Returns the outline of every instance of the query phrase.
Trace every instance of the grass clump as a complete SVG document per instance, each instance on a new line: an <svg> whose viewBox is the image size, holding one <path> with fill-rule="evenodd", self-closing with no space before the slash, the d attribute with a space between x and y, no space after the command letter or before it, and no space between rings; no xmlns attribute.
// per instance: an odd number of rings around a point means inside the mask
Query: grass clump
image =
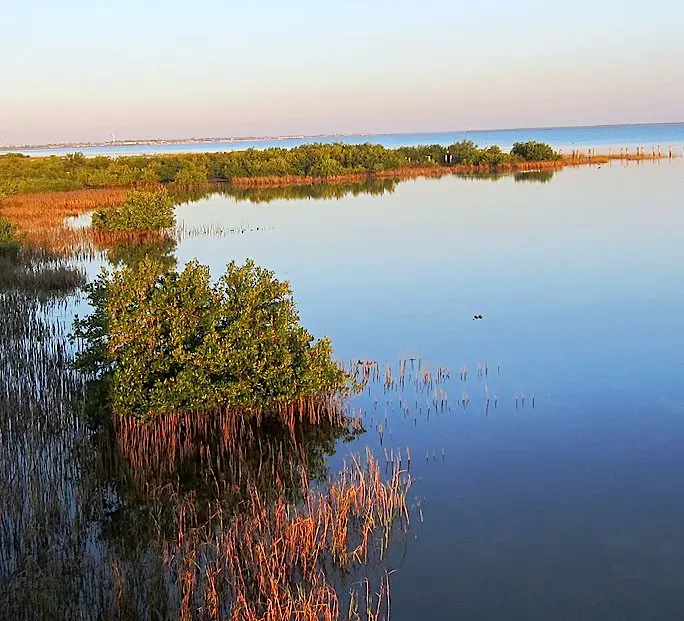
<svg viewBox="0 0 684 621"><path fill-rule="evenodd" d="M125 267L110 274L104 272L87 288L94 313L75 322L75 337L83 339L85 347L77 359L76 366L108 381L112 412L141 421L176 412L204 412L223 407L267 410L303 399L326 398L346 388L350 379L332 359L331 342L325 338L315 342L311 334L299 324L299 317L288 282L279 282L273 274L249 261L243 267L231 262L216 283L211 282L209 269L194 260L179 273L144 259L135 270Z"/></svg>
<svg viewBox="0 0 684 621"><path fill-rule="evenodd" d="M9 223L6 219L0 216L0 258L11 260L13 261L17 259L21 247L20 236L16 228Z"/></svg>
<svg viewBox="0 0 684 621"><path fill-rule="evenodd" d="M92 226L96 231L112 232L161 231L173 227L175 223L174 205L169 193L164 189L153 192L147 192L133 191L129 193L121 206L112 208L104 209L94 212L92 218Z"/></svg>

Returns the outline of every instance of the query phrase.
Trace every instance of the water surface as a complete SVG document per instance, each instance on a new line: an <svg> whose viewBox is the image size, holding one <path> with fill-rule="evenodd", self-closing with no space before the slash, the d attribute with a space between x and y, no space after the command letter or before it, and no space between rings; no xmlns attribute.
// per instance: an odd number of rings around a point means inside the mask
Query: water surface
<svg viewBox="0 0 684 621"><path fill-rule="evenodd" d="M644 146L649 148L660 145L665 149L672 144L680 155L684 146L684 123L661 123L657 124L634 124L598 126L514 129L468 130L428 133L378 134L272 138L208 142L192 144L170 141L165 144L106 145L89 147L57 147L44 149L20 148L11 150L34 156L59 155L81 151L87 156L106 155L110 156L193 152L197 153L271 148L292 148L303 144L339 142L354 144L369 142L392 148L433 144L448 145L461 140L471 140L483 147L497 145L506 150L510 149L514 142L533 140L542 141L567 152L577 149L594 148L602 152L612 148Z"/></svg>
<svg viewBox="0 0 684 621"><path fill-rule="evenodd" d="M317 336L330 335L340 361L376 361L378 376L349 406L364 410L366 432L350 444L339 441L328 463L331 473L368 446L384 465L384 455L411 457L410 531L398 534L386 562L392 573L392 619L593 620L681 619L684 614L684 494L684 402L681 318L684 314L681 187L684 180L684 160L565 168L551 175L521 174L484 179L455 177L301 188L220 191L177 207L182 241L161 243L152 252L170 264L198 258L218 277L228 261L251 258L291 283L304 325ZM81 411L83 378L66 364L72 349L66 338L74 312L84 312L82 295L17 310L21 297L0 297L4 311L0 389L0 466L7 476L0 481L0 589L14 585L13 605L27 597L26 611L58 602L65 617L96 619L115 609L120 561L128 592L143 611L158 593L177 609L180 595L171 582L156 591L149 586L160 556L153 534L166 523L144 520L144 495L121 459L113 470ZM140 247L112 249L86 266L91 279L105 259L132 263L144 255ZM339 436L326 434L311 444L322 477L326 450ZM46 577L38 592L21 582L23 575ZM400 359L406 362L404 382L399 382Z"/></svg>
<svg viewBox="0 0 684 621"><path fill-rule="evenodd" d="M384 390L376 383L356 401L370 412L369 432L352 446L342 445L331 463L338 465L347 453L371 445L377 453L411 447L413 539L392 558L398 571L392 576L392 619L675 619L684 615L684 496L680 493L684 472L684 403L681 317L684 313L681 187L684 180L684 161L666 162L564 169L547 183L521 182L512 176L490 181L451 177L403 182L381 195L346 196L332 200L283 199L257 203L216 195L179 208L178 216L190 226L217 224L246 231L225 237L192 237L179 244L179 262L197 257L218 274L228 260L252 258L291 282L305 324L317 335L330 335L339 358L375 360L398 371L398 359L416 357L412 380L419 376L418 362L435 372L439 364L449 369L451 379L440 385L449 404L444 412L434 407L435 389ZM464 382L458 374L465 362L469 372ZM377 423L386 426L381 446Z"/></svg>

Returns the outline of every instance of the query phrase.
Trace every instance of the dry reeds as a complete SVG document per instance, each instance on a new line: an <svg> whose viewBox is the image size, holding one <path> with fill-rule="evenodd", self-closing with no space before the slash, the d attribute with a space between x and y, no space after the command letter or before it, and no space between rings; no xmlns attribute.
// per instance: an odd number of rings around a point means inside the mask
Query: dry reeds
<svg viewBox="0 0 684 621"><path fill-rule="evenodd" d="M80 229L68 227L65 223L66 219L88 213L97 209L121 206L129 190L124 188L106 188L32 194L13 195L0 199L0 213L26 234L26 243L34 247L47 248L54 252L64 255L70 255L88 248L90 237L89 229Z"/></svg>
<svg viewBox="0 0 684 621"><path fill-rule="evenodd" d="M230 610L230 619L237 621L296 619L306 621L339 619L340 605L334 583L335 568L347 569L367 562L371 553L381 557L389 544L391 532L398 522L407 524L406 494L411 479L396 468L386 483L382 480L379 467L372 455L367 452L365 464L356 458L320 492L309 487L300 503L293 505L279 499L271 503L265 502L257 489L251 488L239 512L231 516L218 509L213 512L212 524L194 528L185 525L186 513L181 509L178 536L181 563L170 562L180 577L181 618L220 618L221 610ZM379 618L385 597L373 604L369 592L363 591L367 618ZM360 596L358 590L352 590L349 609L353 615L358 615ZM213 612L205 617L196 612L208 609ZM388 613L389 597L387 589L386 597Z"/></svg>

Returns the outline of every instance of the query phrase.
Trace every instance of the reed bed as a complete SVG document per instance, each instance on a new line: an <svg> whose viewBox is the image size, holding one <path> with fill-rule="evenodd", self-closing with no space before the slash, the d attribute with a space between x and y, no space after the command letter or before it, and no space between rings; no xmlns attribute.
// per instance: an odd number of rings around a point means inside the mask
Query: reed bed
<svg viewBox="0 0 684 621"><path fill-rule="evenodd" d="M69 367L73 352L66 337L76 298L53 298L43 302L25 292L4 293L0 309L8 319L1 327L0 464L7 476L0 481L0 583L8 616L16 618L214 619L244 620L313 619L385 620L390 618L391 598L388 551L397 540L405 540L410 524L407 494L411 487L411 447L386 447L383 466L369 450L362 456L351 455L339 473L329 473L326 456L334 452L339 440L355 438L377 416L379 430L391 439L392 421L387 413L353 411L341 400L308 400L279 406L273 411L224 411L191 416L179 414L142 426L123 419L98 424L97 406L87 400L84 379ZM351 360L349 367L380 408L392 398L406 417L445 412L464 398L448 401L445 390L450 383L484 385L498 377L498 367L480 361L470 375L464 365L457 374L442 365L430 365L419 355L404 355L395 366L370 360ZM519 389L519 408L535 398ZM437 460L437 449L426 457Z"/></svg>
<svg viewBox="0 0 684 621"><path fill-rule="evenodd" d="M384 468L369 450L363 457L352 455L339 473L330 475L326 459L342 440L353 439L375 421L381 444L391 440L391 400L405 418L449 412L453 406L473 408L467 391L451 401L445 392L451 383L481 383L489 408L489 384L500 373L484 361L470 375L465 364L455 374L443 365L429 366L420 355L404 355L396 366L369 360L351 360L348 367L374 404L372 412L350 411L347 401L311 397L265 410L226 410L198 415L175 414L142 426L125 419L111 420L96 399L91 399L92 387L71 366L74 352L68 338L73 313L82 301L73 288L82 282L62 255L32 242L23 251L25 265L34 265L35 278L28 274L13 287L0 287L0 446L0 590L8 618L149 619L230 619L247 621L285 619L389 619L391 601L387 552L396 539L405 538L410 524L406 496L412 485L410 447L385 449ZM517 407L535 406L534 395L520 389L515 398Z"/></svg>
<svg viewBox="0 0 684 621"><path fill-rule="evenodd" d="M0 213L21 230L26 236L25 241L30 246L48 249L65 257L78 252L89 252L91 239L89 228L73 228L65 225L66 220L98 209L121 206L129 190L125 188L104 188L69 191L11 195L0 199Z"/></svg>
<svg viewBox="0 0 684 621"><path fill-rule="evenodd" d="M397 464L410 469L411 459L410 447L392 447L392 430L396 416L407 420L417 426L419 421L430 420L430 416L442 416L460 411L467 411L487 415L495 411L506 412L511 410L501 410L502 404L516 410L535 409L538 405L535 393L520 388L500 398L501 393L490 386L499 382L501 375L501 365L491 365L486 361L477 361L472 371L466 363L462 363L454 374L446 366L439 364L431 366L425 362L420 354L401 356L396 365L370 360L357 359L348 361L345 368L358 384L362 395L360 399L370 404L368 411L358 410L364 427L375 430L379 444L383 448L386 467L391 468ZM353 413L355 401L351 405ZM471 383L471 390L466 389Z"/></svg>
<svg viewBox="0 0 684 621"><path fill-rule="evenodd" d="M200 470L207 472L218 471L239 481L248 471L247 464L258 458L258 470L275 478L278 470L281 474L286 456L294 454L303 464L303 436L317 430L323 434L351 437L363 432L362 419L348 416L342 400L305 398L296 403L281 404L268 411L232 408L204 414L173 414L160 417L142 425L130 419L119 417L113 421L110 435L115 439L120 453L135 472L143 473L146 478L155 475L165 476L178 471L182 464L190 462ZM262 429L277 429L278 435L285 435L292 441L287 445L280 444L275 449L263 439Z"/></svg>
<svg viewBox="0 0 684 621"><path fill-rule="evenodd" d="M168 549L165 555L180 580L178 585L182 619L226 617L238 621L295 619L308 620L333 620L343 616L335 584L339 569L347 570L365 564L373 554L381 557L389 544L392 530L409 525L406 494L410 486L410 478L396 468L387 481L383 482L380 467L369 452L364 463L358 459L329 481L324 491L307 487L303 498L296 506L280 499L270 503L264 501L260 491L251 487L238 512L228 515L219 508L214 510L211 522L194 528L194 513L181 508L178 531L180 554L175 555ZM366 602L363 618L388 618L380 615L380 610L388 612L385 601L376 602L374 611L367 593L359 593L358 584L349 596L349 618L359 618L358 601Z"/></svg>
<svg viewBox="0 0 684 621"><path fill-rule="evenodd" d="M85 274L83 269L64 259L44 249L28 247L22 247L18 255L15 259L0 257L0 291L17 291L45 297L71 294L78 288L85 284Z"/></svg>
<svg viewBox="0 0 684 621"><path fill-rule="evenodd" d="M257 227L246 224L242 224L230 227L223 226L219 223L215 223L193 226L189 226L184 223L179 223L172 232L172 237L176 242L180 242L185 239L199 237L224 237L230 235L235 235L255 232L259 231L270 230L265 227Z"/></svg>
<svg viewBox="0 0 684 621"><path fill-rule="evenodd" d="M150 619L385 619L389 618L389 575L381 569L386 548L409 527L406 494L412 479L398 467L384 474L373 456L353 457L340 473L330 476L325 457L335 451L336 441L362 433L361 417L346 417L342 401L309 400L280 406L277 412L226 412L204 417L175 416L144 427L118 421L111 425L98 423L97 401L90 401L84 377L70 367L74 352L67 337L78 296L39 297L32 291L14 290L0 293L0 360L0 469L0 591L7 618ZM377 565L380 581L365 573Z"/></svg>

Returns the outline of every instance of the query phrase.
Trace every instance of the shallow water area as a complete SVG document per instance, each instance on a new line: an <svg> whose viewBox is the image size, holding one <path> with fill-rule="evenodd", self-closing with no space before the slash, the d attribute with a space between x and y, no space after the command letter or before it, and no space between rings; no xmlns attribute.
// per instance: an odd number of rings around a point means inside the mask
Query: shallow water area
<svg viewBox="0 0 684 621"><path fill-rule="evenodd" d="M229 261L251 259L291 283L303 324L317 337L330 336L338 359L365 384L348 405L367 430L354 439L325 431L311 443L315 476L337 472L369 448L385 474L397 467L410 473L409 529L394 532L384 565L372 569L391 571L391 620L436 619L676 619L684 615L684 499L680 492L684 468L684 402L681 318L684 314L681 186L684 181L684 159L609 164L488 178L450 177L289 188L233 189L226 186L177 208L178 237L155 248L155 256L180 266L196 258L218 276ZM74 312L84 312L83 296L77 294L41 311L25 326L15 304L3 361L0 464L9 476L1 483L0 595L16 565L12 545L27 538L28 562L21 576L30 576L33 561L46 578L34 606L67 595L78 603L67 612L86 620L116 609L119 588L153 619L154 590L175 611L182 599L182 586L155 570L158 553L151 534L164 531L164 513L142 520L143 494L135 467L113 472L92 457L103 448L94 440L88 422L75 415L83 380L64 365L71 346L65 343ZM105 261L139 261L140 247L103 250L97 260L79 264L91 280ZM205 493L200 476L190 468L189 487L199 479L197 495ZM43 510L50 519L35 531L32 520ZM94 508L105 504L104 514L93 518Z"/></svg>
<svg viewBox="0 0 684 621"><path fill-rule="evenodd" d="M495 181L452 177L405 181L378 195L348 195L333 200L277 199L256 203L218 195L178 208L179 219L189 224L249 225L250 231L227 238L184 239L177 251L181 262L197 257L218 273L228 260L252 258L291 282L304 324L318 336L329 335L341 360L377 361L378 377L352 404L368 412L367 433L355 442L381 456L411 453L412 540L404 548L392 579L392 618L621 619L674 618L684 613L684 598L679 587L684 576L684 501L678 491L684 468L684 406L681 319L684 313L682 229L684 220L679 193L684 176L684 161L677 159L652 163L613 164L562 170L545 183L508 175ZM404 386L385 385L387 367L397 383L401 360L406 366ZM435 379L440 368L448 370L449 378L426 385L422 373L427 369ZM332 463L339 463L354 446L341 445Z"/></svg>

